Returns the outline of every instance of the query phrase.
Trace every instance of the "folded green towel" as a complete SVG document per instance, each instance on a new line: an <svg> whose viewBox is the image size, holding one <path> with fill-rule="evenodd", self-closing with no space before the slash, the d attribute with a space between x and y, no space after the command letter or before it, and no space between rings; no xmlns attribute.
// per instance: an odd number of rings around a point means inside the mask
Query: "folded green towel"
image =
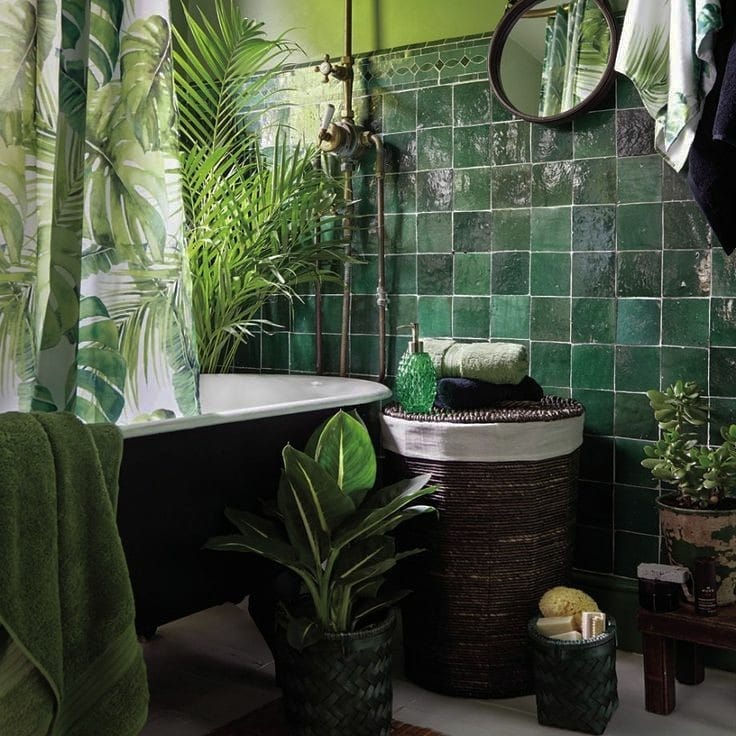
<svg viewBox="0 0 736 736"><path fill-rule="evenodd" d="M423 341L425 351L431 356L438 378L449 377L461 377L498 384L519 384L528 373L529 365L527 351L523 344L496 342L457 343L451 340L425 339Z"/></svg>
<svg viewBox="0 0 736 736"><path fill-rule="evenodd" d="M122 439L114 425L84 425L71 414L26 414L13 412L0 415L0 648L0 733L15 736L136 736L146 722L148 696L145 667L134 627L134 604L124 556L115 520Z"/></svg>

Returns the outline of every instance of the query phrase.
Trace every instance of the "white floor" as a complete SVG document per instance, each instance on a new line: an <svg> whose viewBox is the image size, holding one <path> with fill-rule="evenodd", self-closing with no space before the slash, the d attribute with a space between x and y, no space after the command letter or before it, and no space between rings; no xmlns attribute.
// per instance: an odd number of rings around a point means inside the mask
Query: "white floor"
<svg viewBox="0 0 736 736"><path fill-rule="evenodd" d="M149 722L140 736L200 736L278 697L270 654L244 608L226 604L161 627L158 638L144 644L151 690L151 704ZM642 664L640 655L619 652L617 658L618 688L620 703L605 732L609 736L736 736L736 674L709 669L704 683L694 688L677 684L677 708L670 716L660 716L648 713L644 710ZM399 661L394 686L394 716L405 722L433 728L449 736L527 736L531 734L571 733L537 724L534 696L497 700L478 700L446 697L423 690L403 678Z"/></svg>

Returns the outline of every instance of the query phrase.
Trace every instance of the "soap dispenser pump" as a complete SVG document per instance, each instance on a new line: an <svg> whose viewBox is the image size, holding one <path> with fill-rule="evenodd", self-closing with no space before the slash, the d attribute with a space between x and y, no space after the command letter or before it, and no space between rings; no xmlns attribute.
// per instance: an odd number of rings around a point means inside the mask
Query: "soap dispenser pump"
<svg viewBox="0 0 736 736"><path fill-rule="evenodd" d="M436 393L436 373L430 356L423 349L423 345L418 336L419 332L419 323L411 323L399 327L409 327L413 333L407 349L399 362L394 390L395 397L406 413L426 413L430 411L433 405Z"/></svg>

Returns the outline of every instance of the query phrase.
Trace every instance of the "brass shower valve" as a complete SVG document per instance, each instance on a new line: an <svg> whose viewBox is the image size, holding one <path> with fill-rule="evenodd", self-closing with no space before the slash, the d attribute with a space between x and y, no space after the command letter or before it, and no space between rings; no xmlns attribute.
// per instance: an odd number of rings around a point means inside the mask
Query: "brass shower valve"
<svg viewBox="0 0 736 736"><path fill-rule="evenodd" d="M314 71L321 74L323 83L328 83L330 75L340 81L344 81L350 78L351 72L351 60L347 57L342 57L340 65L332 65L329 54L326 54L323 62L317 66L314 67Z"/></svg>

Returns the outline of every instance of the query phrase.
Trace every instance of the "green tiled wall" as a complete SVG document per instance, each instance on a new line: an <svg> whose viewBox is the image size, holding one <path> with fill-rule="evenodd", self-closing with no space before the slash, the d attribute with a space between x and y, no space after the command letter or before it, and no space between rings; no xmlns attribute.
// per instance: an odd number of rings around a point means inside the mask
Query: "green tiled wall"
<svg viewBox="0 0 736 736"><path fill-rule="evenodd" d="M529 348L532 375L551 393L578 398L586 406L576 553L578 570L634 578L637 562L658 560L659 547L654 485L640 464L643 445L657 434L643 391L679 379L696 379L711 394L718 422L736 415L736 262L724 255L690 196L684 178L670 169L652 147L652 125L631 85L622 77L601 107L565 126L545 127L513 119L490 95L485 66L488 38L474 38L359 57L356 106L360 123L383 134L389 156L386 184L387 279L390 292L388 354L391 374L408 338L396 334L397 326L417 319L425 336L521 341ZM375 293L375 194L371 175L374 158L368 155L358 168L355 184L363 230L355 238L366 263L354 267L350 367L352 375L375 375L377 368ZM243 365L268 370L314 371L314 299L308 295L296 311L288 333L261 337L242 357ZM313 140L324 102L340 100L337 84L322 85L309 68L296 68L280 80L291 106L288 121ZM324 299L326 369L337 371L341 296L329 292Z"/></svg>

